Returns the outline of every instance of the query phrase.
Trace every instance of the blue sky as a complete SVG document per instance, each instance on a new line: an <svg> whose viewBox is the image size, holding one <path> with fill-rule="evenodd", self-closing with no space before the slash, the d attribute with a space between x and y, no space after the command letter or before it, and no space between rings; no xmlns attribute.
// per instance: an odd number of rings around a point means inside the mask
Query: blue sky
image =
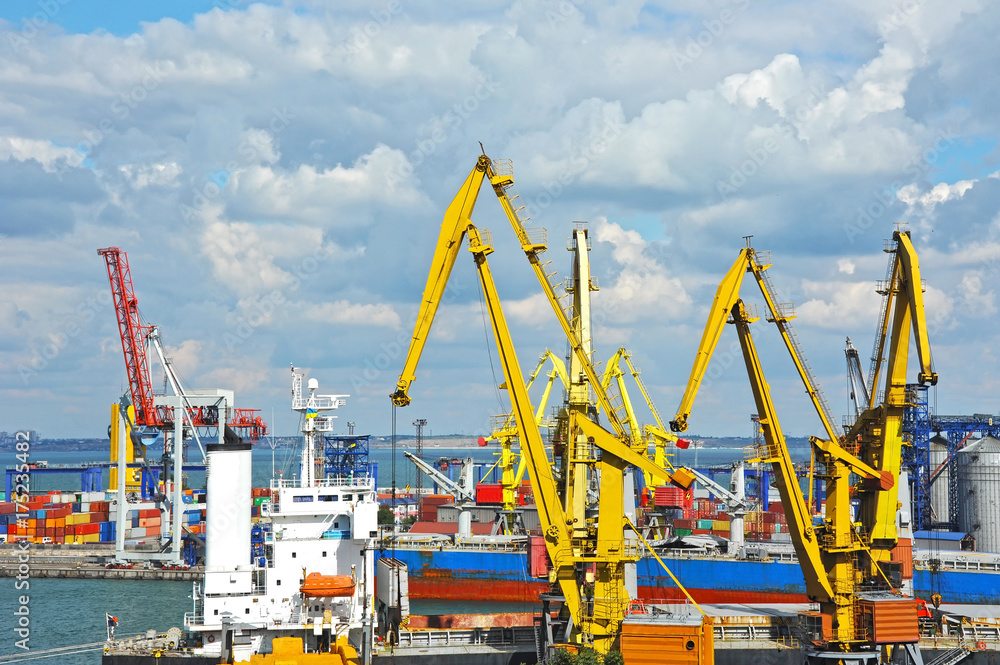
<svg viewBox="0 0 1000 665"><path fill-rule="evenodd" d="M241 0L171 0L167 2L153 2L146 0L127 2L120 0L99 1L89 0L9 0L0 5L0 17L20 29L25 29L27 21L37 27L46 23L59 26L64 32L88 34L100 30L119 36L126 36L139 31L141 22L156 22L165 18L171 18L188 24L196 14L207 12L217 7L225 9L237 7L247 4Z"/></svg>
<svg viewBox="0 0 1000 665"><path fill-rule="evenodd" d="M402 365L444 210L485 146L491 158L510 158L533 225L547 228L553 270L567 273L566 239L577 221L587 222L593 246L595 347L604 359L627 347L662 415L671 416L680 399L716 286L751 234L756 248L771 251L773 283L797 308L796 331L835 413L848 412L843 339L869 349L880 305L874 283L885 276L884 239L903 223L920 251L942 413L997 412L1000 370L996 286L1000 264L998 72L993 59L1000 7L971 0L946 3L688 1L555 3L538 0L462 4L243 2L219 12L214 2L104 3L34 1L0 6L0 172L0 431L30 426L46 436L104 436L107 407L124 389L123 360L99 246L127 250L143 314L159 326L170 355L190 388L232 388L239 406L287 413L288 363L304 367L332 392L352 394L343 416L373 434L389 430L389 399ZM417 373L405 422L426 417L435 433L485 434L491 415L500 412L474 267L462 255ZM473 221L494 231L496 250L490 259L523 367L530 369L544 348L565 351L558 326L488 187L480 195ZM726 330L709 385L703 386L690 421L695 434L746 435L753 400ZM815 435L817 424L779 339L761 323L757 341L788 435ZM22 19L40 13L55 27L25 31Z"/></svg>

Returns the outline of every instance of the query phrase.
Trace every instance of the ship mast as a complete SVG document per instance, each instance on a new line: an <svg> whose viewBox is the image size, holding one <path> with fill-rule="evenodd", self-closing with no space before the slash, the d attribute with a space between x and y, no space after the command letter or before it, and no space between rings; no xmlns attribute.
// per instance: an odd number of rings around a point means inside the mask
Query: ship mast
<svg viewBox="0 0 1000 665"><path fill-rule="evenodd" d="M324 416L323 412L334 410L346 404L346 399L350 395L316 395L319 386L318 379L310 378L307 383L308 395L302 396L302 384L305 373L298 370L292 364L292 409L302 414L302 433L304 437L300 477L302 487L312 487L317 479L316 461L317 435L332 432L335 416Z"/></svg>

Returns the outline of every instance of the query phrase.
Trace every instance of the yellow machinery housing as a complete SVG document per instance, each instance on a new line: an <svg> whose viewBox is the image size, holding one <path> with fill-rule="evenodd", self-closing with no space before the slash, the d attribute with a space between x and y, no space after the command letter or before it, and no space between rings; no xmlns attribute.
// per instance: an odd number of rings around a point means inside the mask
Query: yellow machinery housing
<svg viewBox="0 0 1000 665"><path fill-rule="evenodd" d="M112 465L110 469L109 490L113 492L118 492L118 469L117 465L119 453L119 437L125 436L126 465L134 463L136 459L135 448L131 434L132 429L130 424L135 418L134 407L129 406L127 417L122 417L119 404L112 404L111 411L109 434L110 442L110 461ZM125 487L126 493L141 492L141 468L127 468L126 472Z"/></svg>

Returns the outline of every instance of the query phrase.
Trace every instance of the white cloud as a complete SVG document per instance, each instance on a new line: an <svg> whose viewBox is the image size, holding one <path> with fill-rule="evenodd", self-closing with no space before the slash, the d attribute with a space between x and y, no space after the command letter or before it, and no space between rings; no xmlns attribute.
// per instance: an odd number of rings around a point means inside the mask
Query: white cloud
<svg viewBox="0 0 1000 665"><path fill-rule="evenodd" d="M679 278L670 275L666 267L655 258L649 255L649 245L637 231L624 229L618 224L599 217L594 229L594 236L598 242L610 243L613 247L612 258L622 267L611 285L603 287L604 294L601 307L614 313L609 317L618 323L627 323L647 318L668 319L687 314L692 301Z"/></svg>
<svg viewBox="0 0 1000 665"><path fill-rule="evenodd" d="M358 158L350 168L338 164L332 168L320 169L304 163L291 173L270 166L254 165L234 174L231 198L238 201L241 210L251 210L262 218L292 219L319 225L355 224L364 219L343 213L359 206L386 206L391 208L422 207L426 205L426 199L416 188L411 176L413 169L402 152L379 144L369 153Z"/></svg>
<svg viewBox="0 0 1000 665"><path fill-rule="evenodd" d="M306 319L320 323L353 325L354 326L370 326L396 328L400 326L400 316L390 305L382 303L370 304L352 303L345 300L317 305L306 306L304 314Z"/></svg>
<svg viewBox="0 0 1000 665"><path fill-rule="evenodd" d="M175 162L147 164L130 164L120 167L122 172L130 182L133 188L140 189L150 186L165 186L175 184L182 171L180 165Z"/></svg>
<svg viewBox="0 0 1000 665"><path fill-rule="evenodd" d="M41 163L46 172L54 173L61 167L78 167L84 162L84 155L73 148L58 146L49 141L13 136L1 136L0 141L0 159L6 160L13 159L20 161L34 160Z"/></svg>
<svg viewBox="0 0 1000 665"><path fill-rule="evenodd" d="M874 326L879 310L881 298L875 291L875 285L872 281L860 282L818 282L806 280L801 284L807 300L797 307L797 320L806 325L837 330L865 329L866 325Z"/></svg>

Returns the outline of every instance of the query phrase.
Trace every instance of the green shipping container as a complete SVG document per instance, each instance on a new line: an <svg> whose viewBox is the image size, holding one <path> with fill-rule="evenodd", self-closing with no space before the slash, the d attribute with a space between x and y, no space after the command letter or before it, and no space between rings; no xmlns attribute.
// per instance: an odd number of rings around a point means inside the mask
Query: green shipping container
<svg viewBox="0 0 1000 665"><path fill-rule="evenodd" d="M677 528L675 531L677 536L688 536L692 535L692 529L688 529Z"/></svg>
<svg viewBox="0 0 1000 665"><path fill-rule="evenodd" d="M713 520L707 519L698 519L696 528L703 530L711 530L713 527Z"/></svg>
<svg viewBox="0 0 1000 665"><path fill-rule="evenodd" d="M265 503L270 503L271 499L270 497L254 497L253 502L253 506L259 506Z"/></svg>

